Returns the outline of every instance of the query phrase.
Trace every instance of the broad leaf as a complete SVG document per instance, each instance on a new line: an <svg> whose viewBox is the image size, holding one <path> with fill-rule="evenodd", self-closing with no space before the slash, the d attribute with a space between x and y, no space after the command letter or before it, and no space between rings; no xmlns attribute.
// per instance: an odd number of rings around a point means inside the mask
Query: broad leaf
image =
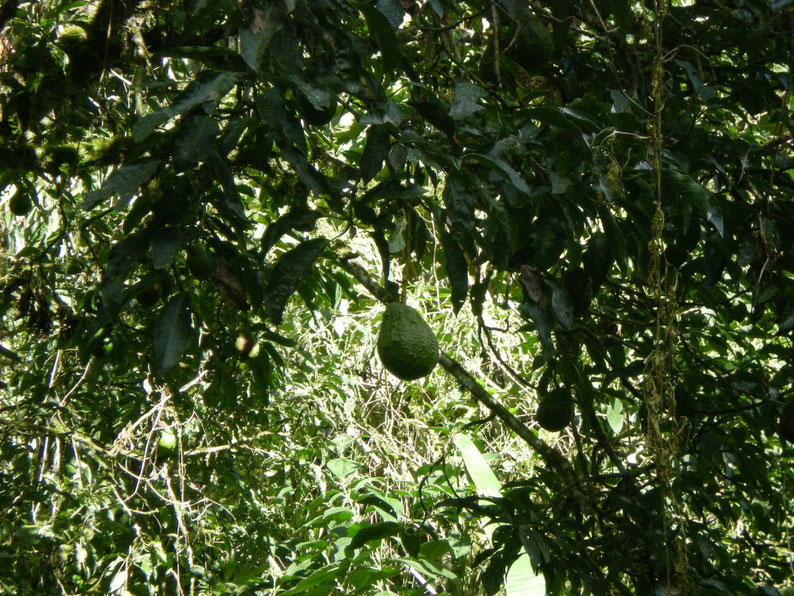
<svg viewBox="0 0 794 596"><path fill-rule="evenodd" d="M167 372L180 361L193 339L193 334L187 296L183 294L178 294L171 299L162 310L155 323L153 342L156 365L159 372Z"/></svg>
<svg viewBox="0 0 794 596"><path fill-rule="evenodd" d="M278 260L270 274L268 283L265 289L265 309L267 316L277 324L281 322L283 312L288 300L297 289L305 277L310 274L315 261L328 245L329 241L323 238L317 238L306 241L283 254Z"/></svg>

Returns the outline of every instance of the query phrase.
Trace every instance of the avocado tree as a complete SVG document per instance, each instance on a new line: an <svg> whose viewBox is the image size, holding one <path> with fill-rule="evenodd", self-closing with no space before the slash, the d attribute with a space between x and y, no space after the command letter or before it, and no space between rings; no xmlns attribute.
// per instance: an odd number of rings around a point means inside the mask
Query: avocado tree
<svg viewBox="0 0 794 596"><path fill-rule="evenodd" d="M791 585L788 445L794 426L790 397L794 303L793 103L794 17L790 0L521 1L517 0L234 0L129 0L4 2L0 6L0 136L3 244L0 263L1 433L0 587L11 593L259 593L263 594L584 593L777 594ZM366 461L407 461L402 471L363 474L339 431L376 391L436 398L417 419L439 416L445 393L460 391L471 405L452 405L450 426L428 423L427 432L458 437L433 465L419 465L383 431L386 410L368 409L364 433L379 448ZM410 320L430 361L414 367L412 339L395 338L385 364L406 382L382 371L374 338L384 305ZM520 443L525 460L493 473L482 456L494 433ZM520 562L532 581L515 588Z"/></svg>

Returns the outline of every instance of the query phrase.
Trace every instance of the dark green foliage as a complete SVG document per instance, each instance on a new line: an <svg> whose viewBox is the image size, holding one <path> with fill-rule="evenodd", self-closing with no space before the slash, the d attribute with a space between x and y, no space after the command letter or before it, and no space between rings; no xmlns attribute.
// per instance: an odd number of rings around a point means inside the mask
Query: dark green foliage
<svg viewBox="0 0 794 596"><path fill-rule="evenodd" d="M384 312L377 343L377 348L381 363L390 373L403 380L414 380L428 375L436 366L438 359L438 345L433 331L416 310L407 305L399 303L389 303Z"/></svg>
<svg viewBox="0 0 794 596"><path fill-rule="evenodd" d="M787 404L780 415L778 425L778 432L784 440L794 443L794 404Z"/></svg>
<svg viewBox="0 0 794 596"><path fill-rule="evenodd" d="M545 67L552 58L554 51L554 46L551 35L542 22L528 11L522 9L516 17L516 30L515 44L507 50L509 55L528 72L533 73Z"/></svg>
<svg viewBox="0 0 794 596"><path fill-rule="evenodd" d="M0 184L4 208L0 257L0 552L2 593L317 593L470 593L500 590L518 555L525 552L550 594L771 594L791 583L787 490L794 482L791 467L794 300L794 165L791 155L791 1L669 2L470 0L347 2L331 0L173 2L3 2L0 11ZM440 357L445 371L407 389L374 374L370 360L378 307L401 291L431 307L439 344L474 380ZM469 492L464 457L449 448L448 437L470 432L502 486ZM421 370L388 363L404 379L435 372L435 335L416 313L405 316L425 339ZM574 402L550 386L575 395L576 428L538 444L533 420L554 431L570 428ZM182 449L156 449L163 428L173 429ZM535 419L524 410L544 395ZM487 420L486 401L502 418ZM660 409L648 408L652 388Z"/></svg>

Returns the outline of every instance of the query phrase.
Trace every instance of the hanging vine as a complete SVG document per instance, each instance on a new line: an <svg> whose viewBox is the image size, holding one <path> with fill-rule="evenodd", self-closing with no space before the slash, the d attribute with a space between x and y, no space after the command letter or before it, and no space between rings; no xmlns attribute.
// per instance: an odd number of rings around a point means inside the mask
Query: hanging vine
<svg viewBox="0 0 794 596"><path fill-rule="evenodd" d="M666 56L663 49L662 27L668 8L663 0L655 0L652 26L655 49L651 90L652 108L647 129L651 140L655 198L655 211L652 223L651 238L648 246L650 259L648 286L654 310L654 348L646 361L643 397L647 414L646 447L654 463L661 492L661 510L664 522L667 562L667 587L673 583L673 569L679 593L688 594L688 564L686 550L686 538L683 527L680 506L671 489L672 480L676 472L675 461L678 450L679 424L669 424L668 419L674 420L676 404L674 395L676 319L677 309L675 275L671 275L663 254L664 247L663 236L665 219L662 204L662 166L661 159L663 143L662 114L664 103L663 83ZM676 561L671 564L670 547L674 546ZM675 527L675 536L671 538L668 531Z"/></svg>

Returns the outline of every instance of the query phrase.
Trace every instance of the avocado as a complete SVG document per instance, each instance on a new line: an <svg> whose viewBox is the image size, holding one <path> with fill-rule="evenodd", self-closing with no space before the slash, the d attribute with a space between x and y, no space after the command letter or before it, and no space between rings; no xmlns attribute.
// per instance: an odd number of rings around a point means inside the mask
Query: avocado
<svg viewBox="0 0 794 596"><path fill-rule="evenodd" d="M170 428L166 428L160 432L158 443L158 447L167 453L173 452L177 446L177 437L174 431Z"/></svg>
<svg viewBox="0 0 794 596"><path fill-rule="evenodd" d="M404 304L398 303L389 303L385 310L377 342L378 355L383 366L395 376L403 380L414 380L428 375L438 362L438 345L433 331L416 310Z"/></svg>
<svg viewBox="0 0 794 596"><path fill-rule="evenodd" d="M198 247L192 246L188 249L187 258L187 266L189 271L196 279L203 280L207 280L214 274L216 267L213 254L208 251Z"/></svg>
<svg viewBox="0 0 794 596"><path fill-rule="evenodd" d="M572 398L567 390L560 388L551 392L541 400L536 411L535 419L542 428L551 432L559 432L569 425L573 419L574 411L574 403Z"/></svg>
<svg viewBox="0 0 794 596"><path fill-rule="evenodd" d="M528 72L535 72L543 68L552 58L554 51L554 47L551 35L540 20L528 11L523 10L516 17L517 23L520 27L514 45L510 48L509 55Z"/></svg>
<svg viewBox="0 0 794 596"><path fill-rule="evenodd" d="M9 199L9 208L12 214L20 217L29 214L32 209L33 205L28 193L20 189Z"/></svg>

